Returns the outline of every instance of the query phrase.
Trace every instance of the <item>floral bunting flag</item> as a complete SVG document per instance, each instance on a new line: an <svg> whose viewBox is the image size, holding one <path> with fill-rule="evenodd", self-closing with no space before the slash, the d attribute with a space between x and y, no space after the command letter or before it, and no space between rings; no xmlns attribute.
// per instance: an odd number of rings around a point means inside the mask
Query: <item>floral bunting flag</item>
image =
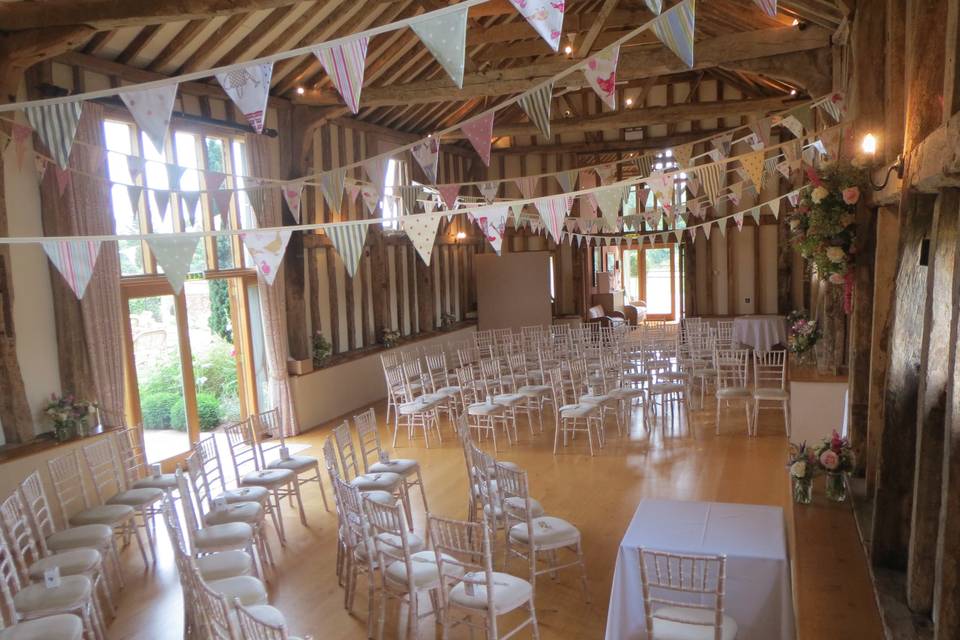
<svg viewBox="0 0 960 640"><path fill-rule="evenodd" d="M742 230L744 220L744 216L743 212L738 212L733 215L733 219L737 226L738 230Z"/></svg>
<svg viewBox="0 0 960 640"><path fill-rule="evenodd" d="M456 201L460 192L461 185L457 184L446 184L444 185L438 185L437 188L441 201L447 209L454 209L456 205Z"/></svg>
<svg viewBox="0 0 960 640"><path fill-rule="evenodd" d="M687 143L673 147L673 156L675 159L679 168L686 169L690 167L692 163L693 147L693 143Z"/></svg>
<svg viewBox="0 0 960 640"><path fill-rule="evenodd" d="M155 211L161 221L165 220L165 215L170 202L171 195L170 191L164 190L153 190L152 192L154 201Z"/></svg>
<svg viewBox="0 0 960 640"><path fill-rule="evenodd" d="M608 228L613 229L616 227L622 199L622 195L619 189L615 188L599 190L594 194L602 214L603 221Z"/></svg>
<svg viewBox="0 0 960 640"><path fill-rule="evenodd" d="M754 0L755 4L759 7L770 17L775 18L777 15L777 0Z"/></svg>
<svg viewBox="0 0 960 640"><path fill-rule="evenodd" d="M262 133L272 74L273 62L254 64L215 75L224 90L244 115L253 129L258 133Z"/></svg>
<svg viewBox="0 0 960 640"><path fill-rule="evenodd" d="M282 184L281 189L284 200L294 219L299 223L301 218L301 207L302 193L304 186L304 181L289 181Z"/></svg>
<svg viewBox="0 0 960 640"><path fill-rule="evenodd" d="M552 197L540 198L535 201L535 205L544 224L549 234L555 242L559 243L561 239L562 228L566 217L568 214L573 200L570 196L561 195Z"/></svg>
<svg viewBox="0 0 960 640"><path fill-rule="evenodd" d="M788 194L787 195L788 200L791 206L795 207L798 205L800 196L799 191L795 191Z"/></svg>
<svg viewBox="0 0 960 640"><path fill-rule="evenodd" d="M604 103L611 109L616 109L616 74L619 55L619 44L614 44L587 58L582 70L587 81Z"/></svg>
<svg viewBox="0 0 960 640"><path fill-rule="evenodd" d="M495 112L490 110L489 112L479 117L469 121L460 127L464 134L476 151L485 166L489 166L490 162L491 141Z"/></svg>
<svg viewBox="0 0 960 640"><path fill-rule="evenodd" d="M659 15L662 11L662 0L644 0L647 6L654 15Z"/></svg>
<svg viewBox="0 0 960 640"><path fill-rule="evenodd" d="M616 180L617 164L615 163L610 163L608 164L602 165L595 168L598 177L601 185L606 185Z"/></svg>
<svg viewBox="0 0 960 640"><path fill-rule="evenodd" d="M410 26L438 62L447 72L458 88L462 88L463 83L468 7L464 6L436 16L412 21Z"/></svg>
<svg viewBox="0 0 960 640"><path fill-rule="evenodd" d="M758 191L762 188L763 177L764 173L764 159L765 151L759 150L741 157L740 162L752 182Z"/></svg>
<svg viewBox="0 0 960 640"><path fill-rule="evenodd" d="M69 162L70 153L75 139L77 129L83 106L83 101L75 101L25 108L27 118L33 129L50 152L53 158L61 168L66 169Z"/></svg>
<svg viewBox="0 0 960 640"><path fill-rule="evenodd" d="M656 199L665 211L671 211L673 206L674 184L674 178L672 174L666 174L661 171L655 171L647 179L646 184L652 191Z"/></svg>
<svg viewBox="0 0 960 640"><path fill-rule="evenodd" d="M120 91L119 96L130 112L139 127L144 131L158 153L164 151L166 134L169 126L178 87L177 83L139 90L135 89Z"/></svg>
<svg viewBox="0 0 960 640"><path fill-rule="evenodd" d="M695 0L684 0L656 18L651 25L654 32L663 43L691 68L694 64Z"/></svg>
<svg viewBox="0 0 960 640"><path fill-rule="evenodd" d="M191 263L200 239L198 235L193 237L177 234L150 234L146 240L176 295L182 290L183 284L189 273Z"/></svg>
<svg viewBox="0 0 960 640"><path fill-rule="evenodd" d="M540 178L535 176L525 176L513 180L524 198L528 199L532 199L536 193Z"/></svg>
<svg viewBox="0 0 960 640"><path fill-rule="evenodd" d="M569 192L575 190L578 173L578 169L573 169L575 170L564 171L556 173L555 177L563 192Z"/></svg>
<svg viewBox="0 0 960 640"><path fill-rule="evenodd" d="M324 229L341 258L348 274L352 279L357 272L367 233L367 225L358 223L336 225Z"/></svg>
<svg viewBox="0 0 960 640"><path fill-rule="evenodd" d="M420 257L428 267L430 263L437 233L442 215L418 215L404 218L402 222L403 230L409 238Z"/></svg>
<svg viewBox="0 0 960 640"><path fill-rule="evenodd" d="M288 229L265 231L253 231L240 234L240 238L246 247L259 273L268 285L272 285L282 261L292 230Z"/></svg>
<svg viewBox="0 0 960 640"><path fill-rule="evenodd" d="M500 206L484 207L478 210L474 215L474 219L477 223L486 240L490 243L497 255L501 255L502 241L505 231L510 209L506 204Z"/></svg>
<svg viewBox="0 0 960 640"><path fill-rule="evenodd" d="M545 41L554 52L558 51L562 30L565 4L563 0L510 0L511 3Z"/></svg>
<svg viewBox="0 0 960 640"><path fill-rule="evenodd" d="M184 203L184 211L191 227L195 224L195 215L200 196L199 191L186 191L180 193L182 199Z"/></svg>
<svg viewBox="0 0 960 640"><path fill-rule="evenodd" d="M478 185L479 190L487 203L493 203L497 195L499 188L499 182L494 181L492 182L483 182Z"/></svg>
<svg viewBox="0 0 960 640"><path fill-rule="evenodd" d="M364 75L365 61L369 39L365 36L360 36L342 44L323 47L314 50L314 54L318 59L350 111L355 114L359 112L359 102ZM383 185L377 184L382 189Z"/></svg>
<svg viewBox="0 0 960 640"><path fill-rule="evenodd" d="M371 184L366 184L361 186L360 194L363 202L368 212L371 216L374 215L381 200L381 193L378 191L376 186Z"/></svg>
<svg viewBox="0 0 960 640"><path fill-rule="evenodd" d="M437 137L431 136L416 143L410 150L414 158L422 169L429 182L436 183L437 179L437 171L440 147L439 141Z"/></svg>
<svg viewBox="0 0 960 640"><path fill-rule="evenodd" d="M833 120L838 123L841 121L843 112L845 110L843 94L835 93L815 105L820 108L825 112L830 115Z"/></svg>
<svg viewBox="0 0 960 640"><path fill-rule="evenodd" d="M59 271L78 299L82 299L91 278L99 252L101 243L99 240L64 240L62 241L42 241L41 244L49 259Z"/></svg>
<svg viewBox="0 0 960 640"><path fill-rule="evenodd" d="M385 156L378 156L362 162L363 168L369 179L376 188L378 193L383 193L385 189L386 178L386 174L389 164L389 158Z"/></svg>
<svg viewBox="0 0 960 640"><path fill-rule="evenodd" d="M716 136L710 140L717 154L711 154L714 160L716 161L722 158L727 158L730 154L733 135L732 131L718 136Z"/></svg>
<svg viewBox="0 0 960 640"><path fill-rule="evenodd" d="M342 203L344 190L345 186L346 168L342 168L322 173L320 177L320 186L324 199L329 207L336 212L340 212Z"/></svg>
<svg viewBox="0 0 960 640"><path fill-rule="evenodd" d="M782 126L786 128L798 139L803 137L803 125L797 118L792 115L788 115L781 119L779 123Z"/></svg>
<svg viewBox="0 0 960 640"><path fill-rule="evenodd" d="M764 147L770 144L771 120L768 116L748 125L750 130L758 139Z"/></svg>
<svg viewBox="0 0 960 640"><path fill-rule="evenodd" d="M519 104L530 120L540 132L545 139L550 139L550 117L553 87L552 81L524 94L519 98Z"/></svg>
<svg viewBox="0 0 960 640"><path fill-rule="evenodd" d="M717 204L718 199L721 187L721 182L724 176L725 170L725 166L718 163L714 163L698 167L696 170L700 183L703 187L708 198L713 205Z"/></svg>

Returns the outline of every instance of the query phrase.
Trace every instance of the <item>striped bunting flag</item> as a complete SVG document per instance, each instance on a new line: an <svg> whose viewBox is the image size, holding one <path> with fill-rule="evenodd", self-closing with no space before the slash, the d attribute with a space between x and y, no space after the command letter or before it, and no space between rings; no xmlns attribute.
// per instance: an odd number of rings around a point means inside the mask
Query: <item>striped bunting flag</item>
<svg viewBox="0 0 960 640"><path fill-rule="evenodd" d="M342 203L345 184L346 169L342 168L320 174L321 189L324 199L332 210L340 212Z"/></svg>
<svg viewBox="0 0 960 640"><path fill-rule="evenodd" d="M519 99L519 104L528 116L530 120L537 128L546 140L551 137L550 128L550 115L552 99L553 85L552 81L548 83L522 95Z"/></svg>
<svg viewBox="0 0 960 640"><path fill-rule="evenodd" d="M401 208L403 215L412 215L415 211L417 201L421 192L421 187L414 185L402 185L394 187L395 193L399 196L401 204Z"/></svg>
<svg viewBox="0 0 960 640"><path fill-rule="evenodd" d="M725 173L725 165L718 163L713 163L696 168L696 171L699 181L712 205L716 205L721 188L721 182Z"/></svg>
<svg viewBox="0 0 960 640"><path fill-rule="evenodd" d="M539 184L540 177L530 176L526 176L515 179L514 181L524 198L529 199L533 198Z"/></svg>
<svg viewBox="0 0 960 640"><path fill-rule="evenodd" d="M655 15L659 15L662 10L662 0L644 0L647 6Z"/></svg>
<svg viewBox="0 0 960 640"><path fill-rule="evenodd" d="M653 158L649 155L642 155L634 160L638 172L641 177L649 176L652 171Z"/></svg>
<svg viewBox="0 0 960 640"><path fill-rule="evenodd" d="M458 88L462 88L463 83L468 7L464 6L462 8L434 17L411 22L410 26L434 57L448 73Z"/></svg>
<svg viewBox="0 0 960 640"><path fill-rule="evenodd" d="M550 235L556 243L560 243L565 219L569 212L572 204L572 197L564 195L544 198L540 198L535 201L535 205Z"/></svg>
<svg viewBox="0 0 960 640"><path fill-rule="evenodd" d="M773 17L777 17L777 0L754 0L755 4L763 10L768 16Z"/></svg>
<svg viewBox="0 0 960 640"><path fill-rule="evenodd" d="M365 60L369 39L368 37L358 37L343 44L315 49L314 53L342 97L347 107L355 114L359 111L359 101L364 75Z"/></svg>
<svg viewBox="0 0 960 640"><path fill-rule="evenodd" d="M279 269L292 232L289 228L269 231L254 231L240 234L240 238L246 247L258 271L268 285L272 285Z"/></svg>
<svg viewBox="0 0 960 640"><path fill-rule="evenodd" d="M78 101L25 108L26 115L30 124L41 140L49 150L53 158L61 168L66 169L82 111L83 102Z"/></svg>
<svg viewBox="0 0 960 640"><path fill-rule="evenodd" d="M816 104L816 106L820 108L831 116L835 122L840 122L842 118L842 114L844 109L844 101L843 94L835 93L826 99Z"/></svg>
<svg viewBox="0 0 960 640"><path fill-rule="evenodd" d="M685 0L662 14L652 22L652 29L659 39L691 68L694 66L694 38L695 16L695 0Z"/></svg>
<svg viewBox="0 0 960 640"><path fill-rule="evenodd" d="M100 248L101 241L79 240L70 241L45 241L41 243L44 251L78 298L82 299L93 272Z"/></svg>
<svg viewBox="0 0 960 640"><path fill-rule="evenodd" d="M162 268L175 294L179 294L187 275L200 238L173 234L154 234L147 237L147 241L153 254Z"/></svg>
<svg viewBox="0 0 960 640"><path fill-rule="evenodd" d="M325 231L341 258L349 276L353 278L357 272L367 233L367 225L358 223L338 225L326 228Z"/></svg>

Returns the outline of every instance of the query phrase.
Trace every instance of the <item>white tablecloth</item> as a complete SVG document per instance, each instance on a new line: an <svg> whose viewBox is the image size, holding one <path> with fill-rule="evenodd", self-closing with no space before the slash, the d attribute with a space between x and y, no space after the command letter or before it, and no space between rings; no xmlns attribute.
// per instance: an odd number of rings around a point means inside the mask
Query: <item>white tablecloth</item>
<svg viewBox="0 0 960 640"><path fill-rule="evenodd" d="M606 640L632 640L646 637L638 548L643 547L677 553L700 554L727 554L725 612L736 620L739 626L737 640L794 640L794 621L783 512L781 508L753 505L646 499L640 503L621 543L614 574L606 631Z"/></svg>
<svg viewBox="0 0 960 640"><path fill-rule="evenodd" d="M787 342L786 323L784 316L774 315L741 316L734 319L732 338L734 343L740 343L751 347L756 350L765 351L770 350L773 346L778 344L786 346Z"/></svg>

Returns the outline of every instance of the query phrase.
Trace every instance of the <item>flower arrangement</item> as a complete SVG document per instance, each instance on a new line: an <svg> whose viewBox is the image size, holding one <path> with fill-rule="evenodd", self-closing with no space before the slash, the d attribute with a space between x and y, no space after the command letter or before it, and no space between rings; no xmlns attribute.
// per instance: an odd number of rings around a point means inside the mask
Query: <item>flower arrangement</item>
<svg viewBox="0 0 960 640"><path fill-rule="evenodd" d="M848 285L854 259L853 244L856 237L855 209L866 187L866 171L847 163L830 163L822 165L819 171L810 173L814 188L805 192L797 208L788 218L791 235L791 244L803 257L813 262L820 277L828 279L830 283Z"/></svg>
<svg viewBox="0 0 960 640"><path fill-rule="evenodd" d="M385 348L391 348L395 346L398 342L401 336L399 331L388 330L384 330L382 333L381 342Z"/></svg>
<svg viewBox="0 0 960 640"><path fill-rule="evenodd" d="M332 352L332 347L330 343L320 331L316 331L312 339L312 359L314 368L320 368L325 360Z"/></svg>
<svg viewBox="0 0 960 640"><path fill-rule="evenodd" d="M817 321L809 318L805 311L794 310L787 316L788 330L788 350L793 353L800 355L811 351L821 336L821 330Z"/></svg>
<svg viewBox="0 0 960 640"><path fill-rule="evenodd" d="M59 395L52 393L49 401L44 410L45 415L53 421L55 438L62 443L73 435L84 435L90 414L95 413L98 407L96 401L79 400L72 394Z"/></svg>
<svg viewBox="0 0 960 640"><path fill-rule="evenodd" d="M791 443L790 448L790 453L787 465L792 482L793 496L796 503L809 504L812 500L812 482L818 468L818 461L815 451L804 442L798 445Z"/></svg>
<svg viewBox="0 0 960 640"><path fill-rule="evenodd" d="M832 436L822 441L815 451L819 465L827 474L826 489L826 494L829 499L840 503L846 499L846 488L844 474L854 471L855 457L848 439L841 436L834 430Z"/></svg>

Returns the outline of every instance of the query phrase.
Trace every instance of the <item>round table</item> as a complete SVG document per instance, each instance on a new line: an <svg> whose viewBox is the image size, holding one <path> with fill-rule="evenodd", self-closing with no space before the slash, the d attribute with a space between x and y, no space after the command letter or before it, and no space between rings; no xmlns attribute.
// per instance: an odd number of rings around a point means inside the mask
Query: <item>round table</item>
<svg viewBox="0 0 960 640"><path fill-rule="evenodd" d="M734 318L732 337L733 342L743 344L759 351L768 351L777 344L786 346L787 340L786 322L784 316L776 315L753 315Z"/></svg>

